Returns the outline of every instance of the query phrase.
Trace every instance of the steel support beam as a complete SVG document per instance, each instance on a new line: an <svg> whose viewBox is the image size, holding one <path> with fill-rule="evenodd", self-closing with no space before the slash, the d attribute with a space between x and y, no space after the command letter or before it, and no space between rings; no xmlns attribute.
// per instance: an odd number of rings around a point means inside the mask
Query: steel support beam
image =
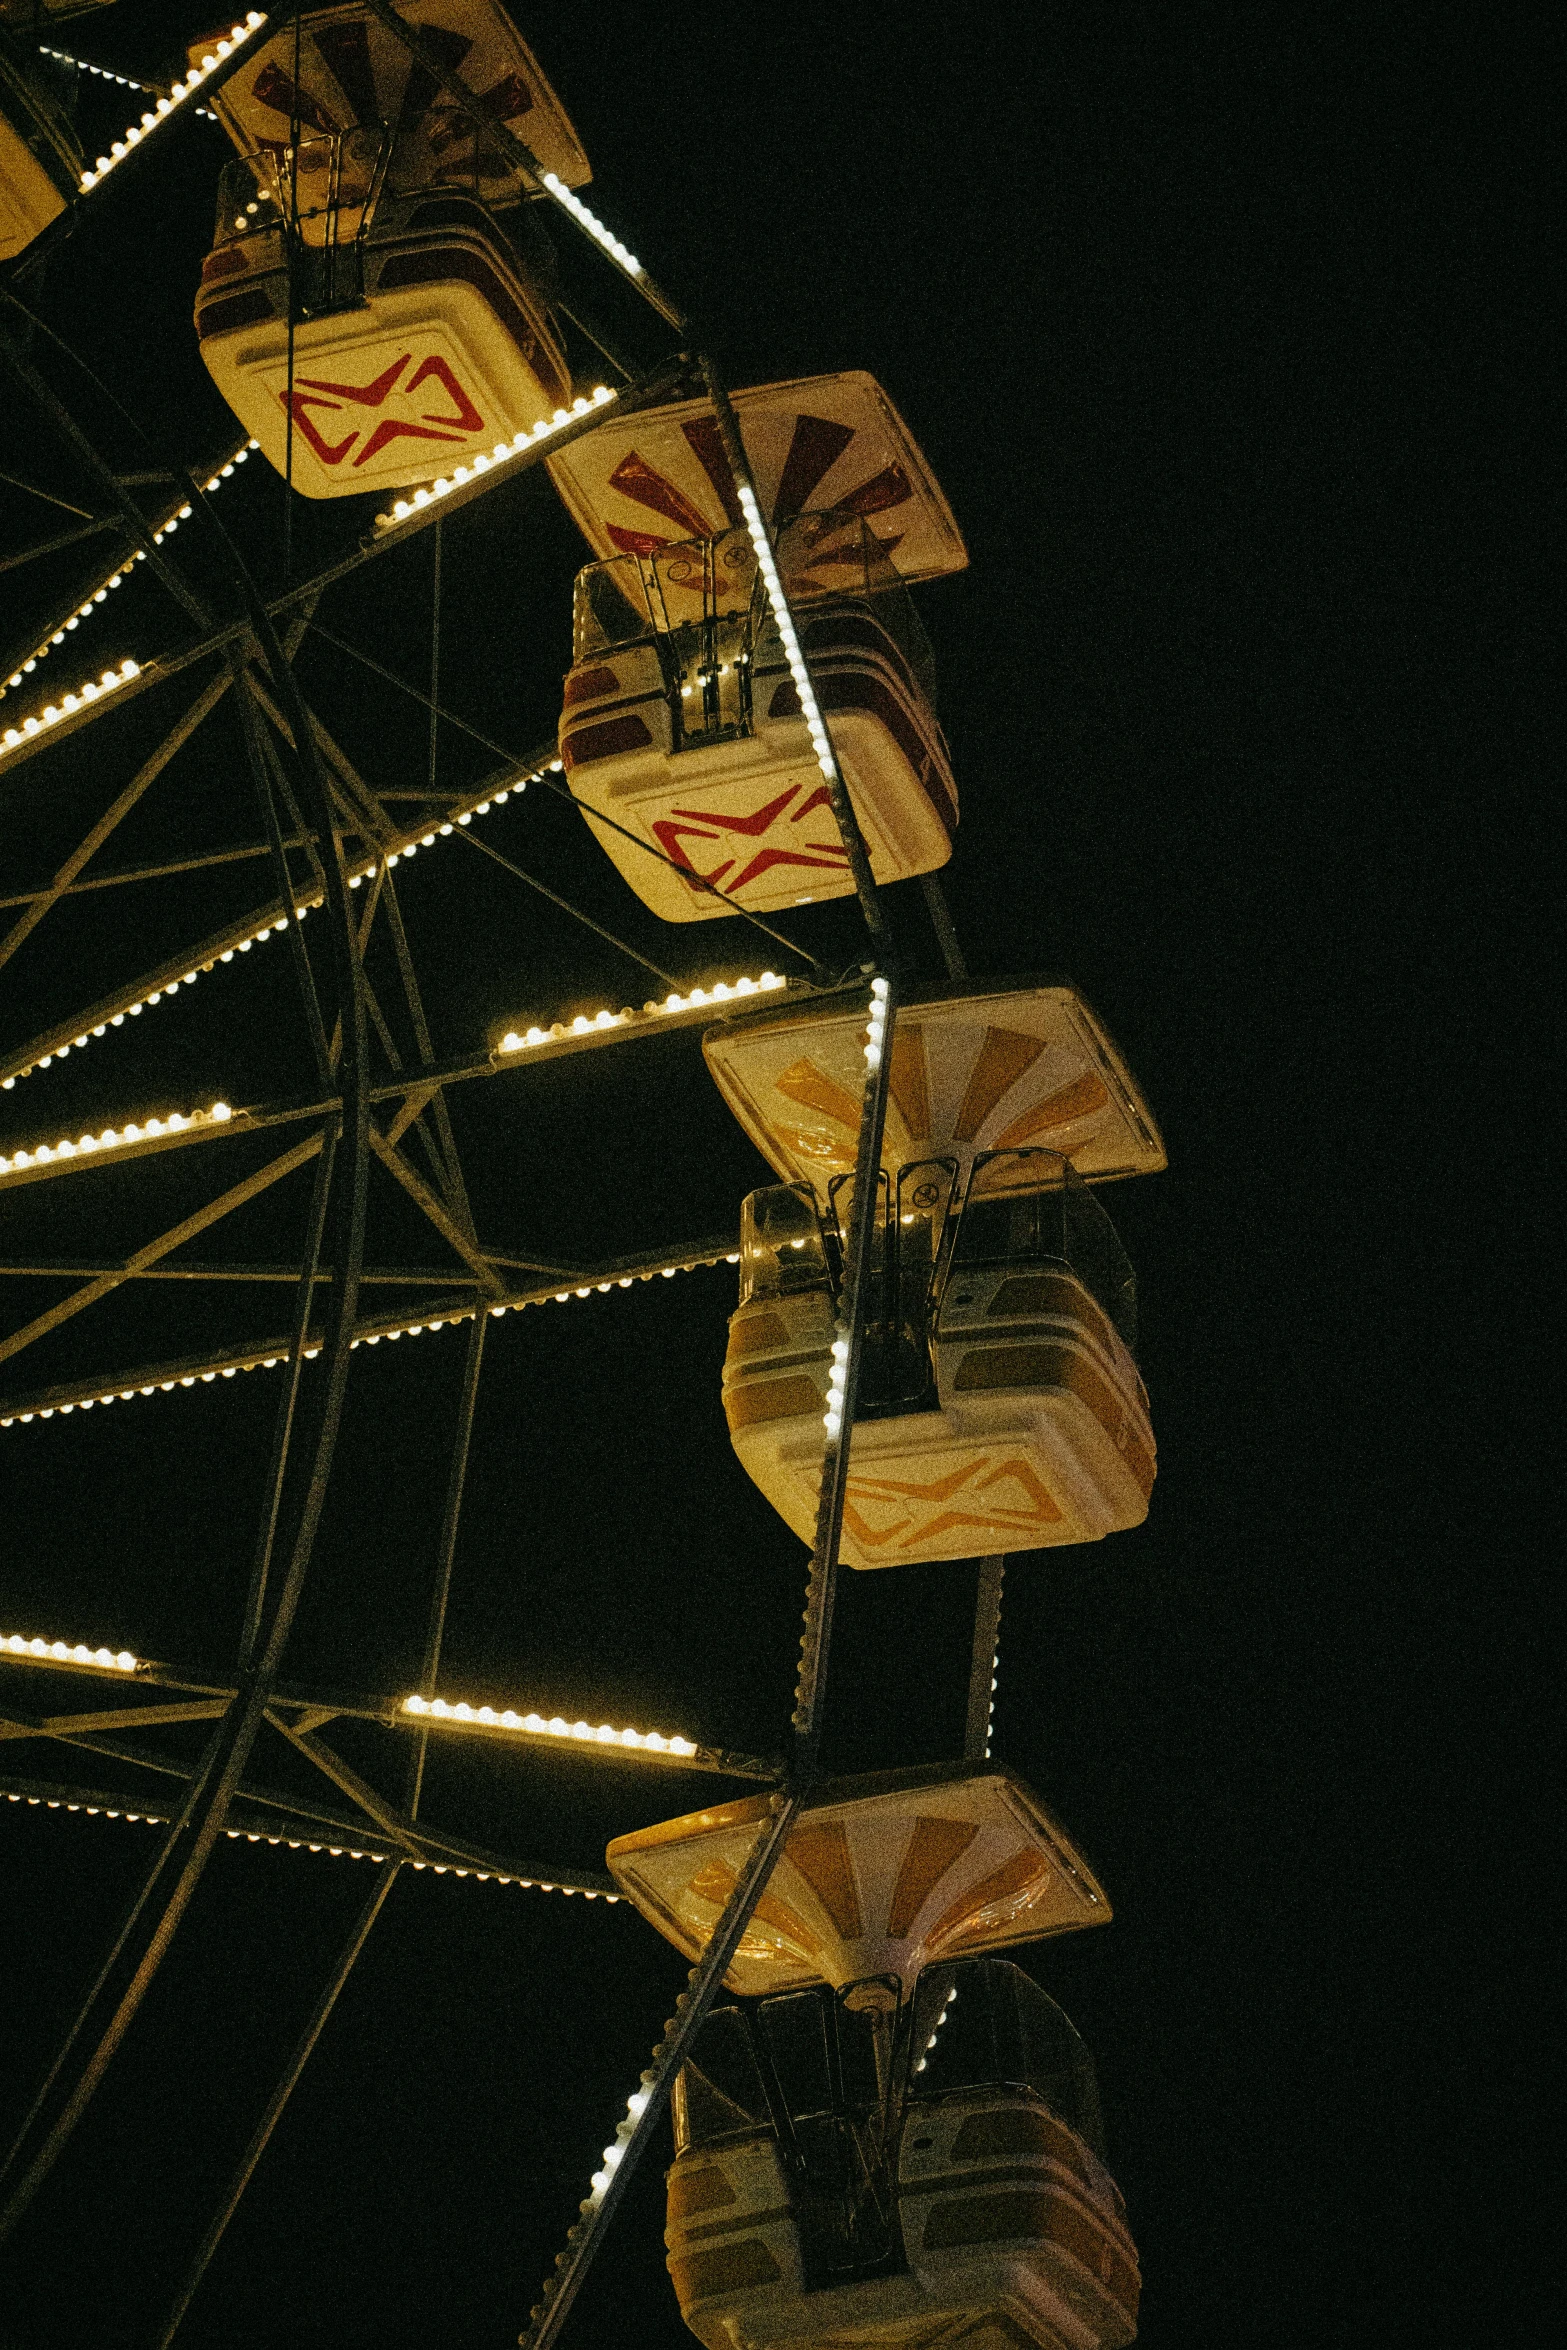
<svg viewBox="0 0 1567 2350"><path fill-rule="evenodd" d="M394 1859L381 1867L285 2068L192 2259L156 2339L156 2350L168 2350L293 2092L399 1874L402 1863Z"/></svg>
<svg viewBox="0 0 1567 2350"><path fill-rule="evenodd" d="M168 2350L182 2320L391 1889L399 1868L395 1862L371 1891L221 2201L195 2253L158 2340L158 2350ZM434 1695L488 1316L476 1315L467 1351L448 1488L437 1552L435 1582L422 1680L427 1696ZM291 1727L273 1709L268 1718L379 1823L416 1854L418 1846L387 1807L305 1728L313 1713ZM422 1788L426 1738L417 1737L409 1771L408 1821L416 1820Z"/></svg>
<svg viewBox="0 0 1567 2350"><path fill-rule="evenodd" d="M774 1796L772 1815L764 1824L700 1960L694 1966L640 2082L641 2110L616 2133L619 2158L601 2195L585 2199L542 2296L519 2339L521 2350L547 2350L556 2340L607 2229L664 2113L675 2075L709 2011L802 1804L802 1793Z"/></svg>
<svg viewBox="0 0 1567 2350"><path fill-rule="evenodd" d="M838 1328L838 1343L844 1348L838 1426L824 1428L824 1451L815 1538L810 1563L793 1724L796 1776L808 1783L819 1769L825 1687L839 1567L839 1552L857 1400L872 1238L880 1207L881 1150L891 1078L896 1007L890 981L884 984L885 1021L877 1045L868 1045ZM878 996L871 992L867 1020L873 1023Z"/></svg>
<svg viewBox="0 0 1567 2350"><path fill-rule="evenodd" d="M132 1254L127 1261L127 1274L101 1273L0 1341L0 1362L9 1359L115 1289L125 1279L167 1255L316 1156L322 1150L323 1134L312 1134Z"/></svg>
<svg viewBox="0 0 1567 2350"><path fill-rule="evenodd" d="M414 1833L392 1837L368 1823L284 1792L244 1782L234 1799L223 1835L319 1846L329 1852L362 1852L370 1858L407 1858L409 1841L415 1846L415 1866L436 1871L502 1878L516 1883L604 1898L622 1898L606 1872L569 1866L564 1869L518 1860L421 1822ZM177 1814L145 1792L104 1791L40 1779L0 1777L0 1796L39 1806L93 1811L158 1824L170 1823Z"/></svg>
<svg viewBox="0 0 1567 2350"><path fill-rule="evenodd" d="M369 1119L367 1033L356 926L333 808L288 660L237 556L232 563L234 584L278 696L295 724L297 799L322 845L331 993L342 1039L339 1138L324 1130L300 1147L301 1163L315 1148L320 1156L290 1372L282 1398L239 1655L238 1688L191 1780L181 1812L121 1925L7 2157L3 2174L10 2191L0 2219L0 2239L13 2233L68 2142L116 2053L181 1922L225 1822L282 1663L314 1547L331 1469L352 1347L365 1222ZM322 1243L338 1278L328 1290L322 1350L324 1376L301 1388L302 1338ZM270 1588L274 1552L286 1561L280 1581ZM102 465L89 446L85 452L96 472ZM61 429L83 438L67 416ZM8 353L26 381L30 372Z"/></svg>
<svg viewBox="0 0 1567 2350"><path fill-rule="evenodd" d="M147 1394L293 1360L294 1340L285 1332L156 1364L59 1382L0 1401L0 1425ZM651 1250L594 1267L552 1268L528 1282L509 1282L490 1311L504 1313L547 1304L562 1297L573 1299L736 1259L737 1238L726 1234L690 1244L685 1250ZM396 1339L414 1328L427 1332L467 1318L476 1310L476 1284L422 1299L418 1303L358 1319L352 1342L367 1344ZM319 1350L320 1330L311 1329L301 1342L309 1354ZM331 1273L317 1273L313 1279L330 1290ZM490 1262L512 1267L517 1261L495 1255ZM449 1279L464 1279L454 1270Z"/></svg>
<svg viewBox="0 0 1567 2350"><path fill-rule="evenodd" d="M226 673L209 681L158 746L57 871L48 887L34 896L0 941L0 966L8 960L63 896L70 894L82 869L139 801L222 698L233 678Z"/></svg>

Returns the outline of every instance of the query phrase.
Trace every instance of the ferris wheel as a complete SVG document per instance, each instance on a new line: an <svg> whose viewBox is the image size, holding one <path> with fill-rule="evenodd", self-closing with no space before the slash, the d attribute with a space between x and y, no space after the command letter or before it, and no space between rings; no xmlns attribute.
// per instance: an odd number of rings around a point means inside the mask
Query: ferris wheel
<svg viewBox="0 0 1567 2350"><path fill-rule="evenodd" d="M892 396L863 371L729 388L688 315L584 197L591 166L566 110L498 0L350 1L235 17L166 83L89 64L83 8L7 7L0 61L0 349L20 427L6 479L16 600L0 698L5 880L0 1433L28 1480L71 1478L70 1444L109 1419L129 1492L145 1418L226 1391L249 1448L245 1564L222 1655L155 1657L156 1634L67 1620L0 1622L7 1809L83 1813L157 1833L108 1947L83 1950L67 2028L20 2106L0 2177L0 2241L20 2251L220 1846L352 1858L370 1882L287 2065L191 2252L156 2339L171 2343L397 1879L416 1870L631 1906L691 1964L687 1986L622 2108L519 2340L553 2344L666 2111L674 2117L665 2242L679 2312L708 2345L1018 2343L1110 2350L1135 2338L1138 2261L1103 2145L1090 2057L1062 2011L1003 1953L1110 1919L1110 1898L1070 1832L990 1747L1004 1557L1130 1531L1147 1517L1156 1464L1130 1268L1100 1193L1165 1165L1158 1125L1115 1038L1069 981L970 973L939 889L960 802L912 587L967 563L959 524ZM742 1471L809 1554L790 1743L783 1756L539 1709L512 1682L454 1697L442 1662L492 1325L718 1265L738 1268L738 1299L709 1382ZM564 1263L499 1230L474 1164L498 1156L541 1072L590 1065L603 1102L637 1097L654 1056L665 1080L720 1103L772 1172L719 1229ZM331 1510L344 1506L343 1416L370 1349L418 1337L442 1398L417 1685L388 1690L379 1555L359 1561L359 1686L296 1681L289 1658ZM840 1572L979 1562L962 1756L845 1778L823 1774L823 1727ZM199 117L216 231L198 277L189 345L232 421L210 446L185 446L158 403L156 350L107 360L49 289L128 201L172 185ZM440 683L456 574L527 554L522 495L543 483L587 543L570 595L571 652L552 733L511 741L454 707ZM641 1791L599 1868L551 1864L424 1816L429 1757L456 1745ZM524 951L508 967L515 1012L459 1045L480 875L583 927L643 1000L540 1002ZM224 1012L222 1090L178 1014L190 989ZM546 870L521 865L502 810L549 807ZM128 92L144 111L89 154L79 125ZM369 1775L352 1740L364 1724L398 1745L400 1778ZM367 687L392 717L360 747L356 710ZM662 1816L657 1774L702 1808ZM251 1254L207 1256L220 1224Z"/></svg>

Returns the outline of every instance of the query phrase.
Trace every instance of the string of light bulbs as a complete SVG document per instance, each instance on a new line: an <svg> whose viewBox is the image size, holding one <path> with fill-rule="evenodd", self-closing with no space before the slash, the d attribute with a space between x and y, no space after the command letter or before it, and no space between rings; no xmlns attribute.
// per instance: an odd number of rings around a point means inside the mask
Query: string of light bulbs
<svg viewBox="0 0 1567 2350"><path fill-rule="evenodd" d="M571 1037L660 1020L695 1009L726 1003L787 986L787 980L768 970L755 978L744 976L732 982L718 981L710 989L696 988L684 996L674 991L661 1002L649 1000L639 1012L627 1006L616 1013L604 1008L592 1014L576 1015L570 1022L556 1021L548 1027L533 1024L524 1032L507 1030L496 1049L508 1054Z"/></svg>
<svg viewBox="0 0 1567 2350"><path fill-rule="evenodd" d="M737 485L738 497L798 695L821 773L830 785L839 780L836 762L795 628L760 508L750 487L744 481Z"/></svg>
<svg viewBox="0 0 1567 2350"><path fill-rule="evenodd" d="M841 1431L850 1344L848 1331L839 1322L832 1345L828 1389L823 1416L824 1431L829 1442L836 1440ZM867 1078L880 1067L888 1008L889 984L884 978L878 977L871 982L871 1001L863 1051Z"/></svg>
<svg viewBox="0 0 1567 2350"><path fill-rule="evenodd" d="M583 2207L585 2211L600 2201L623 2157L626 2146L647 2106L650 2089L648 2077L644 2076L643 2081L627 2099L625 2115L617 2126L614 2140L603 2150L600 2169L592 2175L591 2192Z"/></svg>
<svg viewBox="0 0 1567 2350"><path fill-rule="evenodd" d="M512 1709L496 1710L487 1705L480 1707L411 1695L402 1700L402 1712L421 1719L546 1739L684 1757L697 1755L698 1746L683 1737L581 1722L569 1723L559 1716L547 1719L534 1712L521 1716Z"/></svg>
<svg viewBox="0 0 1567 2350"><path fill-rule="evenodd" d="M181 986L194 986L201 976L287 930L289 918L281 916L267 921L180 975L164 979L157 988L41 1054L35 1060L0 1080L0 1090L11 1090L17 1081L122 1026L127 1016L135 1017L169 997ZM560 770L560 761L551 761L500 789L489 789L485 796L430 828L402 835L397 846L357 862L349 871L349 886L357 890L379 870L410 860L417 851L435 846L439 839L489 813L547 773ZM319 894L295 902L301 918L318 908L322 901ZM0 740L0 764L16 730L12 728Z"/></svg>
<svg viewBox="0 0 1567 2350"><path fill-rule="evenodd" d="M640 282L647 273L640 261L572 190L552 172L542 174L542 184L549 194L628 275Z"/></svg>
<svg viewBox="0 0 1567 2350"><path fill-rule="evenodd" d="M172 1112L165 1118L151 1117L141 1124L131 1121L123 1129L105 1128L95 1135L87 1132L74 1141L67 1138L29 1150L19 1150L9 1157L0 1152L0 1180L38 1166L78 1157L109 1155L137 1146L146 1139L185 1132L196 1127L227 1123L234 1115L228 1103L218 1100L206 1109L188 1113Z"/></svg>
<svg viewBox="0 0 1567 2350"><path fill-rule="evenodd" d="M140 667L133 659L127 658L116 668L106 669L99 678L86 680L79 687L63 696L60 703L48 705L41 713L31 714L17 725L9 726L0 737L0 763L5 751L14 750L126 684L140 674Z"/></svg>
<svg viewBox="0 0 1567 2350"><path fill-rule="evenodd" d="M70 66L76 71L127 88L144 92L155 97L171 95L172 85L150 84L74 55L40 43L39 54ZM208 107L198 107L194 110L199 118L211 121L218 119Z"/></svg>
<svg viewBox="0 0 1567 2350"><path fill-rule="evenodd" d="M0 1653L35 1662L67 1666L74 1670L95 1670L122 1674L135 1673L140 1669L141 1660L129 1651L111 1651L105 1647L91 1648L79 1643L73 1644L17 1634L0 1634Z"/></svg>
<svg viewBox="0 0 1567 2350"><path fill-rule="evenodd" d="M614 401L618 394L601 384L589 395L576 397L569 409L557 408L551 417L518 433L512 441L498 443L490 454L481 453L455 469L451 477L443 476L395 501L390 512L375 516L375 529L388 530L465 485L495 470Z"/></svg>
<svg viewBox="0 0 1567 2350"><path fill-rule="evenodd" d="M142 114L139 124L128 127L120 139L112 141L108 155L99 155L93 168L82 173L80 183L83 194L97 186L144 141L173 117L238 50L248 45L267 24L265 15L252 9L241 23L234 24L226 37L215 40L210 51L186 75L172 85L167 96L160 96L151 110Z"/></svg>
<svg viewBox="0 0 1567 2350"><path fill-rule="evenodd" d="M350 1350L460 1327L482 1310L497 1319L547 1304L568 1304L658 1278L671 1279L681 1272L739 1263L738 1251L696 1256L683 1263L646 1269L499 1305L459 1307L430 1319L390 1322L377 1331L363 1333L352 1340ZM273 1347L199 1369L175 1370L168 1376L130 1385L117 1385L49 1404L40 1403L0 1416L0 1430L161 1393L167 1394L259 1369L270 1370L289 1361L288 1349ZM319 1345L306 1347L304 1361L314 1361L321 1351Z"/></svg>
<svg viewBox="0 0 1567 2350"><path fill-rule="evenodd" d="M21 686L27 676L85 620L92 618L111 592L131 576L135 564L146 560L145 549L138 549L97 582L78 609L37 646L0 687L0 699ZM260 444L252 438L239 442L220 462L203 486L205 493L213 495ZM153 527L154 542L160 544L193 512L189 504L175 500ZM0 741L0 749L15 748L25 726L17 733L8 732Z"/></svg>
<svg viewBox="0 0 1567 2350"><path fill-rule="evenodd" d="M405 1855L231 1826L222 1831L228 1840L380 1864L393 1857L415 1871L565 1895L616 1905L625 1897L594 1888L565 1885L494 1869L416 1859ZM155 1810L138 1810L5 1789L8 1803L162 1827L168 1825L172 1814Z"/></svg>

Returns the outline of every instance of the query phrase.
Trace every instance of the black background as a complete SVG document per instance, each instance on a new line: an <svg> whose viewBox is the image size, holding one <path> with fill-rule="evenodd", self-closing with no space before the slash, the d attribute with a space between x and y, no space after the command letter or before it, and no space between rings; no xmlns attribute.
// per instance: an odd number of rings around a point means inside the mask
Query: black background
<svg viewBox="0 0 1567 2350"><path fill-rule="evenodd" d="M1148 1525L1100 1546L1017 1559L1007 1577L996 1744L1082 1837L1116 1904L1109 1932L1023 1954L1093 2045L1144 2274L1147 2345L1462 2343L1534 2325L1526 2252L1504 2227L1525 2196L1531 2067L1505 2039L1534 1899L1514 1820L1535 1763L1536 1552L1513 1506L1536 1446L1495 1287L1540 1272L1542 1189L1519 1123L1531 1047L1501 1043L1514 926L1532 923L1536 884L1483 885L1484 848L1529 833L1535 619L1506 550L1536 537L1529 245L1539 109L1527 63L1426 12L1104 8L931 14L807 3L780 12L598 8L520 20L593 158L598 207L701 320L732 384L865 366L899 403L967 534L970 570L921 591L964 810L947 892L977 972L1068 971L1128 1051L1164 1126L1170 1171L1107 1196L1138 1269L1161 1472ZM683 1973L631 1910L405 1872L179 2338L196 2346L513 2340ZM719 1269L493 1325L443 1678L446 1690L772 1747L787 1726L804 1561L727 1449L717 1379L731 1277ZM41 2349L146 2342L366 1885L368 1866L226 1843L90 2119L4 2258L0 2337ZM3 1628L209 1657L231 1645L275 1396L259 1376L0 1436ZM453 1105L484 1232L585 1257L724 1229L759 1170L685 1038L505 1080ZM360 1358L292 1674L395 1689L415 1674L462 1343L452 1332ZM166 444L207 459L231 431L187 324L224 142L192 125L22 290ZM442 697L518 751L553 730L579 542L541 477L487 499L444 529ZM6 1097L5 1148L154 1107L291 1090L304 1063L280 942ZM494 1023L642 999L649 982L482 860L449 847L408 869L403 894L441 1051L477 1052ZM152 1844L148 1829L7 1805L0 1816L5 2116L17 2112ZM960 1745L971 1570L846 1578L828 1748L842 1769L935 1758ZM606 1836L705 1799L704 1782L439 1750L425 1809L519 1853L594 1865ZM75 902L0 977L7 1040L253 899L221 876L199 901L150 887ZM762 965L737 923L676 933L643 914L574 819L535 790L486 833L687 982ZM181 705L168 688L5 784L8 890L41 876ZM676 2345L656 2160L639 2179L571 2324L573 2343ZM6 1253L131 1245L212 1187L176 1159L79 1179L86 1225L21 1193ZM430 534L337 590L322 618L421 684L429 674ZM216 725L107 861L252 834L234 741ZM362 767L420 780L424 719L317 640L299 674ZM38 1379L173 1352L181 1300L128 1288L39 1351ZM167 62L202 14L129 1L58 39L125 70ZM281 490L254 460L222 508L260 576L276 580ZM178 641L183 624L142 579L97 627L105 658ZM19 470L66 484L66 460L10 390ZM283 1254L306 1195L285 1187L231 1253ZM126 465L124 428L52 357L54 379ZM339 512L297 515L299 565L344 540ZM388 1190L371 1254L423 1245ZM86 85L83 123L112 132L127 93ZM8 1768L70 1771L66 1750L11 1745ZM893 912L928 968L930 939L909 889ZM18 572L4 641L21 643L35 581ZM852 952L848 916L822 910L812 943ZM392 1743L343 1745L395 1786ZM43 529L25 503L5 507L12 546ZM448 735L457 780L486 762Z"/></svg>

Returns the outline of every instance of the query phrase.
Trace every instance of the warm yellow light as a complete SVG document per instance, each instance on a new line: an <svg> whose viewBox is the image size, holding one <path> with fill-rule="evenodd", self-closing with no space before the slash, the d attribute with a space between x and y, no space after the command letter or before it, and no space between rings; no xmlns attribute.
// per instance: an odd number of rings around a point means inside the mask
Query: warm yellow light
<svg viewBox="0 0 1567 2350"><path fill-rule="evenodd" d="M84 1134L74 1142L66 1137L53 1144L40 1144L31 1151L20 1150L8 1157L0 1153L0 1176L81 1156L96 1155L131 1147L149 1138L156 1139L167 1133L177 1134L210 1123L224 1123L233 1117L231 1106L220 1100L205 1110L149 1118L143 1126L132 1122L121 1129L106 1128L96 1135ZM78 1046L86 1040L78 1037ZM62 1054L71 1047L61 1047Z"/></svg>
<svg viewBox="0 0 1567 2350"><path fill-rule="evenodd" d="M407 520L411 515L465 485L472 474L492 470L589 414L613 402L618 396L606 386L598 385L590 396L576 397L570 410L558 409L551 418L517 434L512 442L497 444L490 457L477 457L470 466L457 466L452 477L441 477L427 486L414 489L408 498L396 500L390 512L376 515L375 526L379 530Z"/></svg>
<svg viewBox="0 0 1567 2350"><path fill-rule="evenodd" d="M128 1651L112 1652L103 1647L91 1648L79 1643L75 1644L15 1634L0 1634L0 1652L26 1660L125 1674L139 1670L140 1660Z"/></svg>
<svg viewBox="0 0 1567 2350"><path fill-rule="evenodd" d="M710 989L695 988L685 997L674 991L661 1002L648 1001L639 1013L628 1006L615 1013L605 1008L591 1015L577 1015L569 1023L558 1019L547 1027L535 1023L525 1031L507 1030L496 1050L509 1054L576 1035L644 1024L689 1011L785 987L787 980L768 970L755 979L748 976L729 982L718 982Z"/></svg>
<svg viewBox="0 0 1567 2350"><path fill-rule="evenodd" d="M211 52L204 54L199 64L173 85L167 100L160 100L152 115L143 114L141 122L128 128L120 139L113 141L108 154L99 156L93 169L81 173L80 184L83 194L91 190L148 135L149 131L198 91L222 62L266 24L265 15L253 9L242 22L232 26L227 37L216 41Z"/></svg>

